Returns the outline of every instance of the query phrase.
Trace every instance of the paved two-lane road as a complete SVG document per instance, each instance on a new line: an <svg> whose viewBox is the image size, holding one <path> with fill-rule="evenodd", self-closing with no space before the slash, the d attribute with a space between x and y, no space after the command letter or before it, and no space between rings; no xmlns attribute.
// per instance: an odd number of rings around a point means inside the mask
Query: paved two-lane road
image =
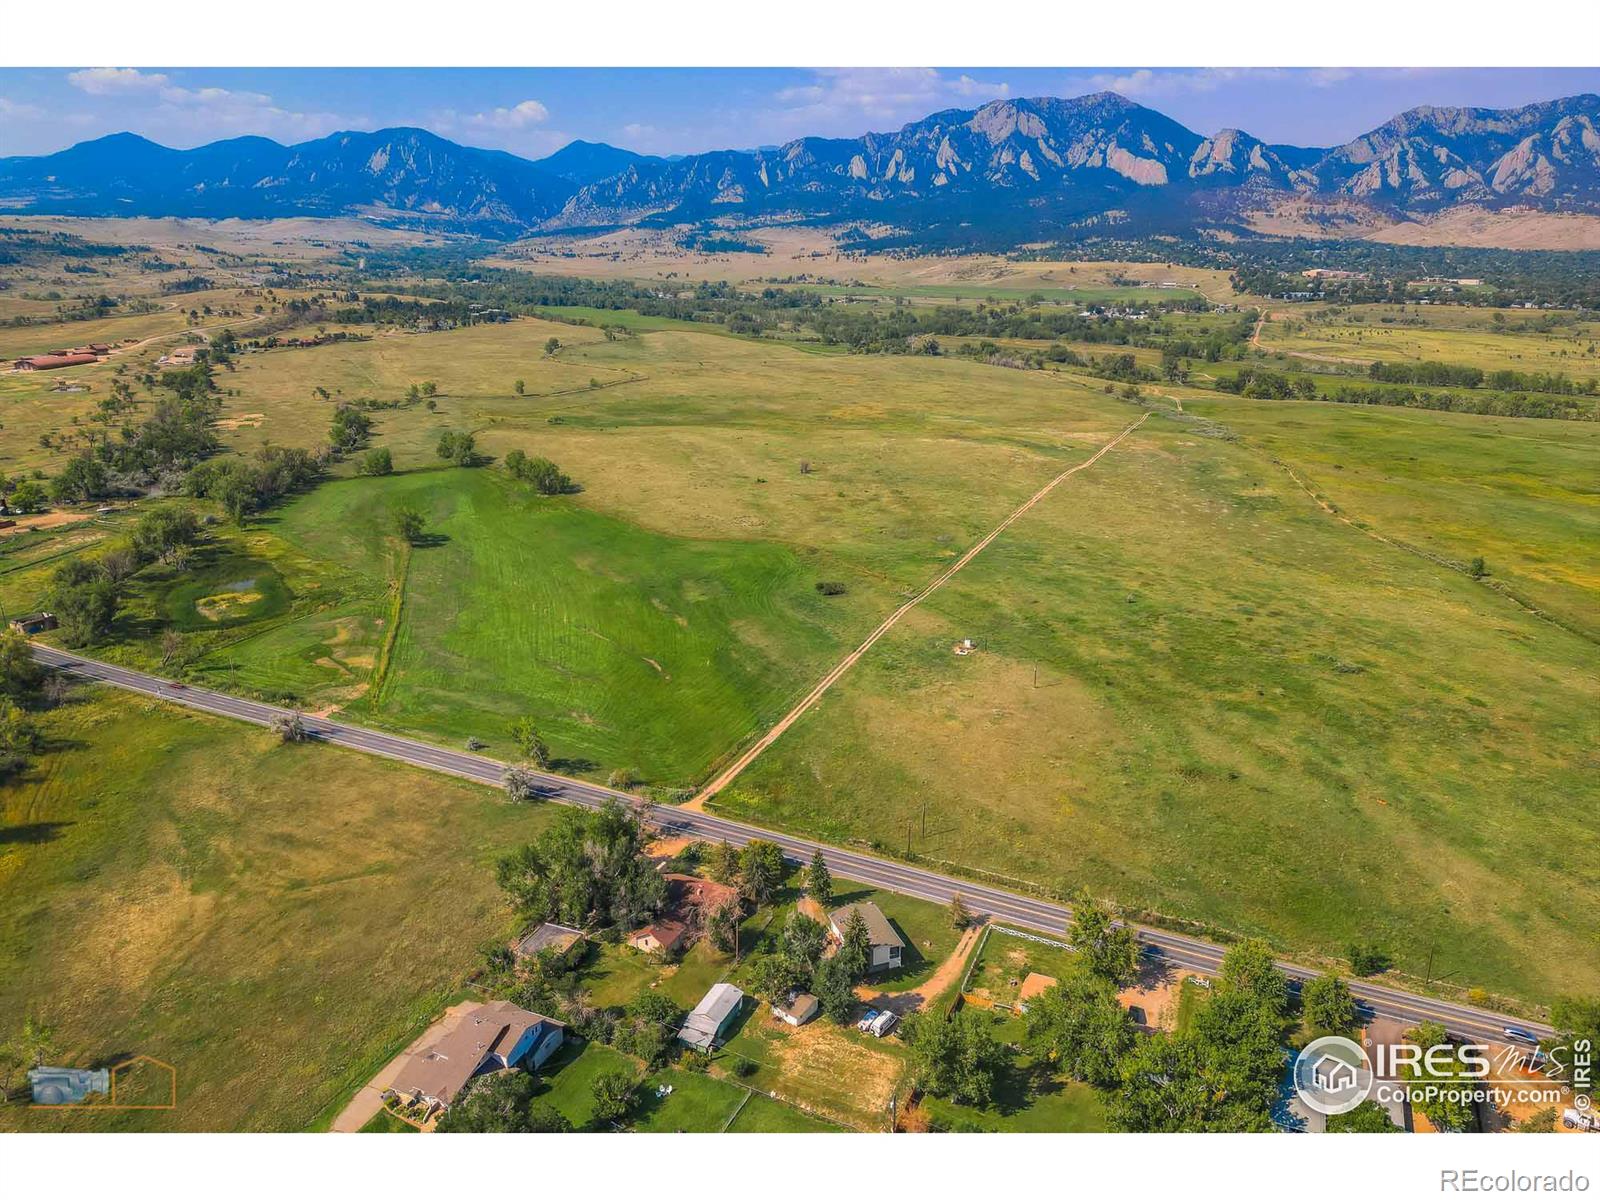
<svg viewBox="0 0 1600 1200"><path fill-rule="evenodd" d="M805 862L819 848L834 875L936 903L946 903L958 892L969 909L1009 925L1060 935L1071 915L1065 906L856 852L820 844L707 813L657 805L650 807L649 819L660 831L739 845L757 837L774 841L795 861ZM33 652L38 662L81 678L103 682L189 708L265 726L291 710L184 684L34 643ZM413 739L301 714L306 729L317 740L497 787L507 764L481 755L450 750ZM1471 1040L1501 1040L1507 1020L1495 1014L1358 980L1351 989L1372 1014L1413 1022L1425 1019L1441 1021L1454 1035ZM1148 952L1180 967L1212 975L1222 959L1223 947L1196 938L1146 927L1137 927ZM548 800L593 808L612 798L636 803L635 797L583 781L552 774L539 775L542 792ZM1317 973L1291 963L1278 963L1292 979L1303 980ZM1520 1020L1515 1023L1541 1036L1552 1032L1547 1026Z"/></svg>

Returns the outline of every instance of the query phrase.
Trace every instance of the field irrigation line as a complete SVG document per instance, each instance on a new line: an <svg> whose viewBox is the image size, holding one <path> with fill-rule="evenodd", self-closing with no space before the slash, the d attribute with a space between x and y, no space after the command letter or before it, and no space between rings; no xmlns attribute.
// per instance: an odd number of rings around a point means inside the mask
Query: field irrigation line
<svg viewBox="0 0 1600 1200"><path fill-rule="evenodd" d="M1049 481L953 563L885 618L858 647L833 667L805 697L729 767L701 790L689 803L689 807L697 809L731 782L803 715L883 636L906 614L960 571L1001 534L1071 476L1094 465L1148 419L1148 411L1131 423L1088 458L1064 471Z"/></svg>

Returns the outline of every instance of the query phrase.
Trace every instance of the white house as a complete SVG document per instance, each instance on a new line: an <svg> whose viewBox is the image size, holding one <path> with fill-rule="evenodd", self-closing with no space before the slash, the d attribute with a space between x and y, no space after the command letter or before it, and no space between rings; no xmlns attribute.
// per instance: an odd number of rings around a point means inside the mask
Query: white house
<svg viewBox="0 0 1600 1200"><path fill-rule="evenodd" d="M845 927L853 910L859 912L865 923L871 946L867 970L870 974L902 966L905 944L880 909L870 901L842 907L830 915L830 928L834 937L843 942Z"/></svg>

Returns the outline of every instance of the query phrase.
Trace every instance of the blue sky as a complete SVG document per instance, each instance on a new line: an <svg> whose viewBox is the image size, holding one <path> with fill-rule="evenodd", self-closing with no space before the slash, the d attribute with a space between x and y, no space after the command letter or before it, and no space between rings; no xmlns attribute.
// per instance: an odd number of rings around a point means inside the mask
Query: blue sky
<svg viewBox="0 0 1600 1200"><path fill-rule="evenodd" d="M654 153L681 153L778 143L799 135L851 136L894 128L942 108L971 108L1001 96L1074 95L1110 88L1166 113L1202 134L1236 126L1268 141L1310 145L1336 145L1417 104L1466 104L1500 107L1600 89L1600 69L1273 69L1007 68L883 69L376 69L0 68L0 155L46 153L89 138L127 129L180 148L247 133L296 142L342 129L416 124L461 142L539 157L578 137Z"/></svg>

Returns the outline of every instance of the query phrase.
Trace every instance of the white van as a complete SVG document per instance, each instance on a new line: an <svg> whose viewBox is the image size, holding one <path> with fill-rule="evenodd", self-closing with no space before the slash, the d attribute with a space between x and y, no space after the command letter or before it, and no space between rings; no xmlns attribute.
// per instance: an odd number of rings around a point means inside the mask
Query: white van
<svg viewBox="0 0 1600 1200"><path fill-rule="evenodd" d="M898 1017L896 1013L887 1010L880 1013L871 1023L867 1030L876 1037L881 1038L890 1032L898 1022Z"/></svg>

